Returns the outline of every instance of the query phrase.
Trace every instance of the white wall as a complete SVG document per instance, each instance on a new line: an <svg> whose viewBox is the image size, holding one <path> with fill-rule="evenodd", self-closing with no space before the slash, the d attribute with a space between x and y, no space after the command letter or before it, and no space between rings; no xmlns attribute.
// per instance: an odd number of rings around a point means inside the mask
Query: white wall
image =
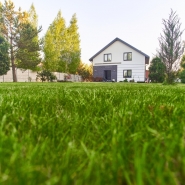
<svg viewBox="0 0 185 185"><path fill-rule="evenodd" d="M93 59L93 65L96 66L112 65L116 65L118 66L117 71L117 82L122 81L124 80L123 75L123 70L127 70L131 69L132 71L132 78L128 78L128 80L133 79L136 81L144 81L145 79L145 56L139 53L133 49L124 44L119 41L117 41L107 48L97 56ZM132 52L132 61L123 61L123 53L126 52ZM112 54L112 61L110 62L104 62L104 54L107 54L110 53Z"/></svg>
<svg viewBox="0 0 185 185"><path fill-rule="evenodd" d="M126 78L123 78L123 70L130 70L131 68L132 72L132 76L131 78L127 78L128 81L132 80L133 78L135 82L140 81L145 81L145 65L129 64L131 65L127 64L120 64L122 65L118 65L117 74L117 81L120 82L118 81L122 81Z"/></svg>
<svg viewBox="0 0 185 185"><path fill-rule="evenodd" d="M31 79L31 82L36 82L36 80L37 72L34 72L30 70L25 70L17 69L16 71L17 77L17 81L20 82L30 82ZM9 70L6 75L0 76L0 82L13 82L12 71L13 70ZM68 79L68 81L79 82L77 81L82 81L81 76L77 75L70 75L70 79ZM54 72L54 73L56 76L58 80L64 80L64 76L67 74L63 73Z"/></svg>

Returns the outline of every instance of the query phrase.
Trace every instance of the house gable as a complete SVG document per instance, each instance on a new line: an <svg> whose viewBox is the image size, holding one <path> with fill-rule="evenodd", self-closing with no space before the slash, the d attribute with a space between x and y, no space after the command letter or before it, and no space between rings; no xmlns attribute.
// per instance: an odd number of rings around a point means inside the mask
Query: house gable
<svg viewBox="0 0 185 185"><path fill-rule="evenodd" d="M132 46L124 41L118 38L116 38L112 41L98 52L88 60L92 62L93 62L93 61L97 56L101 54L106 54L107 52L107 54L111 52L112 51L108 49L112 47L111 46L115 45L116 42L122 44L126 46L126 48L130 48L125 50L126 52L130 52L134 51L134 53L138 53L145 57L145 64L148 64L149 62L149 56L144 53L136 48ZM116 62L120 62L120 59L119 61L113 58L118 56L112 56L113 59L112 60L116 65ZM123 51L122 54L120 52L122 59L121 61L123 61ZM104 61L103 58L102 61ZM118 47L117 48L118 50Z"/></svg>
<svg viewBox="0 0 185 185"><path fill-rule="evenodd" d="M133 49L122 43L118 41L115 42L103 51L93 59L93 64L94 66L101 65L127 65L125 64L132 65L145 65L145 56L141 54ZM131 55L131 60L124 60L124 55L130 53ZM105 61L104 59L106 54L111 55L111 60L109 61Z"/></svg>

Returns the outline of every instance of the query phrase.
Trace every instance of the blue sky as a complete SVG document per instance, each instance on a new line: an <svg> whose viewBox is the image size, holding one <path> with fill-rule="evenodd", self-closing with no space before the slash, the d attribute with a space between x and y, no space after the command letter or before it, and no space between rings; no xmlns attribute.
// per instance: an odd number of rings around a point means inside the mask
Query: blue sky
<svg viewBox="0 0 185 185"><path fill-rule="evenodd" d="M63 16L66 21L66 25L68 25L71 18L74 13L77 14L80 38L81 40L81 50L82 52L81 57L83 62L88 62L90 57L92 56L115 38L118 37L128 43L147 54L152 58L158 47L158 39L162 30L162 18L168 18L171 7L179 15L182 24L181 28L185 30L185 0L12 0L16 7L20 7L24 10L28 10L32 3L34 4L39 18L39 24L44 28L40 36L44 36L45 32L56 16L59 10L61 10ZM182 40L185 40L185 32L182 37Z"/></svg>

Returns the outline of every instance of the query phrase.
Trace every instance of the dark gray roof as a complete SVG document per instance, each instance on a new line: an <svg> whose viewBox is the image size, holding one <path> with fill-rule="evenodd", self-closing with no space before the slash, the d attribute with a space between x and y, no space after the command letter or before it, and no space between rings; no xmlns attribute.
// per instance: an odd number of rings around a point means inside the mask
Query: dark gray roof
<svg viewBox="0 0 185 185"><path fill-rule="evenodd" d="M124 44L138 52L143 55L147 58L149 58L149 56L141 51L134 47L122 40L118 38L116 38L112 41L98 52L93 56L89 59L89 61L93 61L94 58L106 49L115 42L118 41L119 41Z"/></svg>

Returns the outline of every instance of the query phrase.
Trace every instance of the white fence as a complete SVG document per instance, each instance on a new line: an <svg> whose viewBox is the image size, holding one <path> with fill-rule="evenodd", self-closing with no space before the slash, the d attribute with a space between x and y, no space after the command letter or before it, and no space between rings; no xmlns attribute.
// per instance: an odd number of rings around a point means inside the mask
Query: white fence
<svg viewBox="0 0 185 185"><path fill-rule="evenodd" d="M30 70L26 70L16 69L17 79L18 82L37 82L37 72L34 72ZM74 74L68 75L65 73L54 72L54 73L57 78L57 80L65 80L66 76L68 77L67 80L68 81L77 82L81 82L82 80L81 76L79 75L72 75ZM0 82L13 82L12 70L9 70L6 75L0 76Z"/></svg>

